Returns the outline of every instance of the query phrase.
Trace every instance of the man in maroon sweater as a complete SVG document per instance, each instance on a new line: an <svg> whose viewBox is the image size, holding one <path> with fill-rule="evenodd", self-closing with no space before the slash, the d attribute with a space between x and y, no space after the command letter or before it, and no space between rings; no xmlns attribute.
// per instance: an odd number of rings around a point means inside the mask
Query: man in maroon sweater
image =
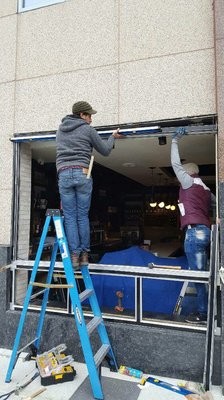
<svg viewBox="0 0 224 400"><path fill-rule="evenodd" d="M171 153L171 163L176 176L180 183L179 198L179 204L181 229L185 231L184 249L188 261L189 269L201 271L206 270L207 264L207 253L210 242L210 214L211 208L215 207L216 201L215 197L207 186L203 182L199 176L199 169L197 165L193 163L183 164L181 163L179 154L178 143L181 137L186 134L185 128L178 128L172 138ZM207 293L205 284L199 283L195 284L197 292L198 308L198 313L187 316L186 321L192 323L197 323L206 322L207 318Z"/></svg>

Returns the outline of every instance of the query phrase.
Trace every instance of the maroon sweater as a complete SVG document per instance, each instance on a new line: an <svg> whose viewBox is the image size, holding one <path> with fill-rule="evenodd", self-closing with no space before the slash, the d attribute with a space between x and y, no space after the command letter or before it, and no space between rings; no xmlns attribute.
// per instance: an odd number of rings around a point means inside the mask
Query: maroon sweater
<svg viewBox="0 0 224 400"><path fill-rule="evenodd" d="M185 216L182 211L181 216L181 228L183 229L186 225L191 224L203 224L210 228L210 220L209 213L211 205L211 194L210 189L206 187L198 176L194 174L194 183L189 189L184 189L180 186L179 197L179 202L183 204Z"/></svg>

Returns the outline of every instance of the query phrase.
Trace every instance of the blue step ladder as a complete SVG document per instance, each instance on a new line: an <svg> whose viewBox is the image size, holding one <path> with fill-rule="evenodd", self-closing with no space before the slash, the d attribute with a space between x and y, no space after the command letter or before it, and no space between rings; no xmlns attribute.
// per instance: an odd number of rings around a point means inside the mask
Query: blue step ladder
<svg viewBox="0 0 224 400"><path fill-rule="evenodd" d="M20 353L28 347L34 346L36 353L39 349L41 336L50 288L68 288L77 328L79 334L83 352L88 371L94 398L100 400L104 398L100 379L101 375L101 363L106 358L111 370L116 371L118 370L117 364L114 355L104 323L89 271L88 265L82 266L81 271L85 290L79 294L70 257L67 241L64 230L63 221L59 210L54 210L50 209L46 211L46 218L36 256L27 291L22 311L10 361L5 381L10 383L12 372ZM28 308L34 286L44 288L44 294L35 339L19 350L18 350ZM35 281L49 226L53 219L56 235L47 277L46 283L39 283ZM58 249L59 248L63 264L67 285L51 284ZM97 329L102 345L94 356L90 339L91 333ZM88 299L93 313L93 317L86 325L81 303Z"/></svg>

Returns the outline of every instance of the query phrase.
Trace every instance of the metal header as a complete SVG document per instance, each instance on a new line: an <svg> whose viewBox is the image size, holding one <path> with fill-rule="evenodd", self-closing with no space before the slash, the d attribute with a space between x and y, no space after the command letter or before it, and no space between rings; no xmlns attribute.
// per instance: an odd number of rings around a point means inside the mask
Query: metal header
<svg viewBox="0 0 224 400"><path fill-rule="evenodd" d="M194 117L186 119L181 119L162 121L156 121L159 123L151 122L145 122L129 124L118 124L115 126L103 126L95 127L98 133L102 138L106 138L112 134L114 130L120 127L120 133L124 135L127 138L150 137L171 136L175 131L177 127L185 127L189 135L196 134L196 135L209 134L213 134L217 133L217 125L215 122L215 116L210 116L208 117ZM54 141L56 137L56 131L47 131L43 132L39 132L15 134L10 140L17 143L22 142L45 141Z"/></svg>

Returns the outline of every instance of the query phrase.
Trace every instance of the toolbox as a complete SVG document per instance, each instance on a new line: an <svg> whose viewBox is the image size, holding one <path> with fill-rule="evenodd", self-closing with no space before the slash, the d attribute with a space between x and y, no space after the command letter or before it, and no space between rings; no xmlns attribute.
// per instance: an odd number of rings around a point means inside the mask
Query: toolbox
<svg viewBox="0 0 224 400"><path fill-rule="evenodd" d="M41 379L41 385L46 386L59 383L65 382L72 381L76 375L76 372L72 365L71 365L74 360L71 355L66 355L64 352L67 348L65 344L61 344L46 352L37 356L36 361L37 366L39 370Z"/></svg>

